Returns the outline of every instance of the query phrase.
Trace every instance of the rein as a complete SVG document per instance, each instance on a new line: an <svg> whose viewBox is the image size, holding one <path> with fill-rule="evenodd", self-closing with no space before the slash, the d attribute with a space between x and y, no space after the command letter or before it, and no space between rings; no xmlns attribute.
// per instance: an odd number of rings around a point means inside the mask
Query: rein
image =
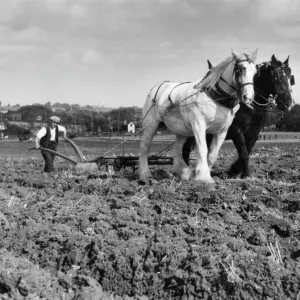
<svg viewBox="0 0 300 300"><path fill-rule="evenodd" d="M265 103L260 103L255 100L255 97L253 100L252 104L255 111L271 112L272 110L273 99L274 99L277 97L275 96L272 100L269 98L267 98L262 95L258 93L257 94L267 102Z"/></svg>

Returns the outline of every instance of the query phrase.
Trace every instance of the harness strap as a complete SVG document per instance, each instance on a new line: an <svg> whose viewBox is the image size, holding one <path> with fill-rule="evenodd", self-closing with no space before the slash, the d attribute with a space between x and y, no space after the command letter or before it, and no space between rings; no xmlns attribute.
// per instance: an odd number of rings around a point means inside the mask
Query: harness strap
<svg viewBox="0 0 300 300"><path fill-rule="evenodd" d="M267 112L272 106L273 102L274 101L270 99L270 95L267 95L255 85L255 93L256 95L253 100L252 105L255 111L260 112ZM261 76L261 70L265 70L266 69L270 66L271 62L263 62L257 65L256 64L257 72L254 77L254 83L256 79ZM264 101L264 103L260 103L255 100L258 98L259 98ZM272 98L274 99L278 96L276 95Z"/></svg>
<svg viewBox="0 0 300 300"><path fill-rule="evenodd" d="M157 104L156 103L156 99L158 92L163 84L168 83L166 82L171 82L169 81L163 81L159 86L156 91L154 98L152 99L153 103Z"/></svg>
<svg viewBox="0 0 300 300"><path fill-rule="evenodd" d="M222 77L219 78L233 89L236 91L237 91L236 87L235 87L230 84Z"/></svg>
<svg viewBox="0 0 300 300"><path fill-rule="evenodd" d="M189 82L182 82L184 83L180 83L173 87L173 88L169 94L168 99L173 107L175 106L171 98L171 94L175 88L176 88L181 85L191 83Z"/></svg>
<svg viewBox="0 0 300 300"><path fill-rule="evenodd" d="M212 89L206 89L203 91L210 96L216 102L221 105L231 109L232 108L234 108L240 102L238 98L225 92L220 86L218 81L215 86L216 90Z"/></svg>

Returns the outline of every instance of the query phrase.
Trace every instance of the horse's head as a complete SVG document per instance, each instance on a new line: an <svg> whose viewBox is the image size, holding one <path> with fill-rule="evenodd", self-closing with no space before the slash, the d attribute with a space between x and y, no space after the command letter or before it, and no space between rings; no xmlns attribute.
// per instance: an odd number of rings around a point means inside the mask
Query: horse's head
<svg viewBox="0 0 300 300"><path fill-rule="evenodd" d="M271 71L272 81L272 85L274 90L275 100L278 108L283 111L289 111L292 107L294 103L291 86L295 84L294 77L292 74L291 68L289 66L289 56L283 63L276 58L273 53L269 66Z"/></svg>
<svg viewBox="0 0 300 300"><path fill-rule="evenodd" d="M241 55L236 54L232 49L232 55L234 59L235 63L233 73L234 71L234 76L237 90L239 98L241 102L247 105L251 105L254 98L254 89L253 78L257 71L255 64L256 56L257 56L258 48L252 55L245 53Z"/></svg>

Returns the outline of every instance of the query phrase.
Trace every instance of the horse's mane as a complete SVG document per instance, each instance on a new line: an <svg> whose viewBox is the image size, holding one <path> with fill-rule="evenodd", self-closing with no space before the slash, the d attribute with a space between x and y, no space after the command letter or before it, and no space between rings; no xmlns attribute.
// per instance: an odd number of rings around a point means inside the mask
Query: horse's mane
<svg viewBox="0 0 300 300"><path fill-rule="evenodd" d="M249 60L250 59L250 55L249 54L245 52L238 56L234 56L236 57L235 59L231 56L227 58L216 66L217 67L212 68L210 73L208 76L204 78L200 84L200 89L207 89L209 90L213 88L220 78L222 74L224 71L233 60L241 60L245 59Z"/></svg>

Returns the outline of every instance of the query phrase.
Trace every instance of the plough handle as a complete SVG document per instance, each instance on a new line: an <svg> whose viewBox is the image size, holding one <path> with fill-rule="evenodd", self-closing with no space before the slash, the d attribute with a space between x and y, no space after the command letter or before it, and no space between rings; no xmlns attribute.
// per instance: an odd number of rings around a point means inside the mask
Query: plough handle
<svg viewBox="0 0 300 300"><path fill-rule="evenodd" d="M75 152L77 156L81 163L82 162L86 162L86 160L83 154L78 146L72 141L66 138L65 137L65 141L69 143L71 145Z"/></svg>
<svg viewBox="0 0 300 300"><path fill-rule="evenodd" d="M72 163L76 165L77 165L77 162L74 160L64 155L52 150L47 148L41 147L38 149L37 149L34 147L27 149L30 150L42 150L56 155L67 160Z"/></svg>

